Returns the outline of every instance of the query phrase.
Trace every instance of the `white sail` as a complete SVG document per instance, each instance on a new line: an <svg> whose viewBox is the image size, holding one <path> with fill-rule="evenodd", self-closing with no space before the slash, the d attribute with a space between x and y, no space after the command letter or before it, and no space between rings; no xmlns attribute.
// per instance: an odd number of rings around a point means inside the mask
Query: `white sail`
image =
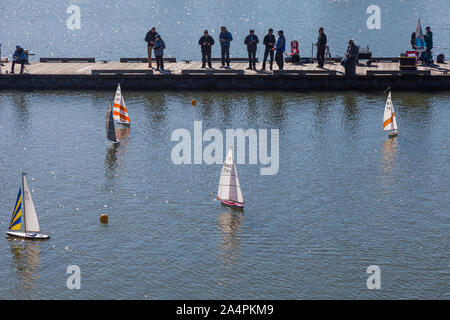
<svg viewBox="0 0 450 320"><path fill-rule="evenodd" d="M397 124L396 117L393 105L391 96L391 92L390 91L386 102L386 103L383 120L383 127L384 131L389 131L398 130L398 126Z"/></svg>
<svg viewBox="0 0 450 320"><path fill-rule="evenodd" d="M218 198L221 200L238 202L239 203L244 203L243 197L236 168L233 157L233 148L230 148L225 162L222 171L219 184L218 193Z"/></svg>
<svg viewBox="0 0 450 320"><path fill-rule="evenodd" d="M121 88L119 83L118 85L113 106L113 116L114 120L118 121L121 123L129 124L130 123L130 119L128 113L125 103L124 99L121 93Z"/></svg>
<svg viewBox="0 0 450 320"><path fill-rule="evenodd" d="M40 232L40 230L38 220L35 209L32 199L31 194L29 190L25 176L23 176L23 198L25 213L25 232Z"/></svg>

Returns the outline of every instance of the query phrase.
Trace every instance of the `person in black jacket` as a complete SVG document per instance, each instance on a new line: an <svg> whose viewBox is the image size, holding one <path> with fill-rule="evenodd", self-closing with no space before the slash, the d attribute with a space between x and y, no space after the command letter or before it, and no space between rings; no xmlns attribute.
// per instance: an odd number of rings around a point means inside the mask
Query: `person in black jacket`
<svg viewBox="0 0 450 320"><path fill-rule="evenodd" d="M247 46L248 55L249 59L249 65L248 70L252 70L250 69L256 70L256 57L257 45L259 41L258 37L254 34L254 29L250 29L250 34L246 37L244 42Z"/></svg>
<svg viewBox="0 0 450 320"><path fill-rule="evenodd" d="M206 60L208 63L209 68L212 68L211 57L211 48L214 43L215 43L213 38L208 34L208 30L204 30L204 34L199 40L199 45L201 46L202 60L202 68L206 68Z"/></svg>
<svg viewBox="0 0 450 320"><path fill-rule="evenodd" d="M149 68L152 68L152 52L154 44L156 40L157 33L156 32L156 28L154 27L152 27L150 31L146 34L145 41L147 42L148 46L148 58Z"/></svg>
<svg viewBox="0 0 450 320"><path fill-rule="evenodd" d="M274 51L272 50L276 42L276 38L273 34L273 30L271 27L268 31L268 34L264 37L263 44L265 45L265 49L263 62L261 70L265 70L266 64L267 59L270 53L270 69L271 71L273 67L274 55Z"/></svg>
<svg viewBox="0 0 450 320"><path fill-rule="evenodd" d="M327 42L327 37L324 32L324 29L321 27L319 30L319 34L318 41L315 45L317 46L317 54L318 66L319 68L323 68L324 67L325 59L325 54Z"/></svg>

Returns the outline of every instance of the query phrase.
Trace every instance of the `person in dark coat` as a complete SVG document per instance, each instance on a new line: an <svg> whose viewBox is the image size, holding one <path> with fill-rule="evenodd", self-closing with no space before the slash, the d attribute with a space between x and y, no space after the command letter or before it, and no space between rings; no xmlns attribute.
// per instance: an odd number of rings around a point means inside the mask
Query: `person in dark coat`
<svg viewBox="0 0 450 320"><path fill-rule="evenodd" d="M264 37L263 44L265 45L265 49L263 62L261 70L265 70L266 64L267 59L270 53L270 70L272 70L274 58L274 53L273 49L276 42L275 36L273 34L273 30L271 27L268 31L268 34Z"/></svg>
<svg viewBox="0 0 450 320"><path fill-rule="evenodd" d="M23 73L25 64L28 63L28 58L26 53L24 49L18 45L16 47L15 53L14 51L13 56L11 70L11 74L14 74L15 64L17 63L21 64L21 68L20 72L21 74Z"/></svg>
<svg viewBox="0 0 450 320"><path fill-rule="evenodd" d="M276 50L275 60L278 66L279 70L283 70L284 64L284 59L283 55L285 51L286 45L286 40L284 36L284 32L281 30L277 32L279 37L276 43L274 48L271 50L275 51Z"/></svg>
<svg viewBox="0 0 450 320"><path fill-rule="evenodd" d="M349 40L348 45L349 43L348 48L346 53L346 57L342 60L341 64L344 66L345 70L345 75L355 75L356 73L356 66L358 59L359 53L359 49L355 44L353 40Z"/></svg>
<svg viewBox="0 0 450 320"><path fill-rule="evenodd" d="M245 39L244 44L247 45L248 56L249 60L249 65L248 70L252 70L250 69L256 70L256 57L257 45L259 41L258 37L254 34L254 29L250 29L249 33L250 33Z"/></svg>
<svg viewBox="0 0 450 320"><path fill-rule="evenodd" d="M426 34L424 35L424 39L426 47L426 64L427 66L431 66L433 62L432 54L433 42L433 33L431 32L431 28L428 26L426 29Z"/></svg>
<svg viewBox="0 0 450 320"><path fill-rule="evenodd" d="M148 58L149 68L152 68L152 52L156 38L157 34L156 29L155 27L152 27L150 31L146 34L145 41L147 42L148 46Z"/></svg>
<svg viewBox="0 0 450 320"><path fill-rule="evenodd" d="M327 37L324 32L324 29L321 27L319 30L319 34L318 41L315 45L317 46L317 54L318 66L319 68L323 68L324 67L325 59L325 54L327 42Z"/></svg>
<svg viewBox="0 0 450 320"><path fill-rule="evenodd" d="M415 42L416 42L416 32L413 32L411 35L411 46L413 50L417 49Z"/></svg>
<svg viewBox="0 0 450 320"><path fill-rule="evenodd" d="M211 50L212 44L213 46L215 42L213 38L209 35L208 30L204 30L204 34L199 40L199 45L201 46L202 60L202 68L206 68L206 61L208 64L209 68L212 68L211 55Z"/></svg>

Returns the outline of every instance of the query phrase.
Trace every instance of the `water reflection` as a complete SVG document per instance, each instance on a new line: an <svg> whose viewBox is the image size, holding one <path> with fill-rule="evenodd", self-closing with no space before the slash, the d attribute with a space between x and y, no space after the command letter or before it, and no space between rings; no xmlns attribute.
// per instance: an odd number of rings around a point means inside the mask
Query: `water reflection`
<svg viewBox="0 0 450 320"><path fill-rule="evenodd" d="M166 127L167 108L166 95L164 94L159 94L155 93L155 94L144 96L147 103L147 108L145 108L145 115L146 119L150 122L149 127L156 129L156 132L163 132L162 128Z"/></svg>
<svg viewBox="0 0 450 320"><path fill-rule="evenodd" d="M118 161L119 156L125 153L129 141L130 129L129 127L123 127L119 128L116 128L116 136L120 143L118 144L111 144L107 146L105 161L106 174L106 179L110 181L115 179L117 175L116 171L118 167L119 163L123 163L123 161Z"/></svg>
<svg viewBox="0 0 450 320"><path fill-rule="evenodd" d="M26 93L20 92L15 93L11 94L11 103L14 108L14 112L15 120L17 123L16 127L21 128L21 132L26 132L30 125L29 123L30 119L30 110L26 98Z"/></svg>
<svg viewBox="0 0 450 320"><path fill-rule="evenodd" d="M35 281L39 278L38 269L40 262L40 243L36 241L9 240L11 248L12 256L16 269L17 280L18 288L26 297L35 286Z"/></svg>
<svg viewBox="0 0 450 320"><path fill-rule="evenodd" d="M382 160L383 180L386 181L392 181L393 176L393 172L397 150L397 137L393 137L395 138L388 138L384 141L383 146L382 152L383 156Z"/></svg>
<svg viewBox="0 0 450 320"><path fill-rule="evenodd" d="M221 230L221 241L219 244L219 257L223 264L223 269L232 269L237 263L240 253L240 229L242 225L244 218L243 212L237 212L227 211L219 214L218 221L219 225L218 226L219 230Z"/></svg>

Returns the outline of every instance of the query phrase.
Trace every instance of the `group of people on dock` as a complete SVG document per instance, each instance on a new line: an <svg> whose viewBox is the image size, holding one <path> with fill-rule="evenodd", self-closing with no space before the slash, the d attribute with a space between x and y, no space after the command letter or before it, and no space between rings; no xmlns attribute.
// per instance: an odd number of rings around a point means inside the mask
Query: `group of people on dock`
<svg viewBox="0 0 450 320"><path fill-rule="evenodd" d="M433 50L433 34L430 27L428 25L426 28L426 34L422 36L425 43L425 50L419 57L419 61L421 61L423 65L431 66L433 63L432 48ZM413 50L415 50L419 49L417 45L416 39L417 35L414 31L411 36L411 45ZM421 27L420 29L420 33L422 33Z"/></svg>

